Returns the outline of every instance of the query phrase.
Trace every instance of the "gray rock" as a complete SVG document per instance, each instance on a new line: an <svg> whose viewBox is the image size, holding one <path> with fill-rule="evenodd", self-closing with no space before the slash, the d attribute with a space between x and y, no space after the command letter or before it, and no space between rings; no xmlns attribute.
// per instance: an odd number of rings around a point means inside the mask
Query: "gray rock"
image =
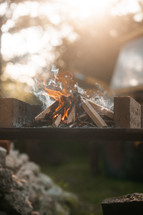
<svg viewBox="0 0 143 215"><path fill-rule="evenodd" d="M6 158L6 167L14 171L15 174L19 168L20 169L21 166L27 162L28 162L29 158L28 155L24 154L25 153L21 154L20 154L18 150L11 150L10 153Z"/></svg>
<svg viewBox="0 0 143 215"><path fill-rule="evenodd" d="M58 186L56 185L54 186L47 191L47 193L50 197L55 198L53 199L59 201L63 200L63 190Z"/></svg>
<svg viewBox="0 0 143 215"><path fill-rule="evenodd" d="M17 174L19 178L20 177L24 177L22 176L23 174L23 172L27 171L31 172L30 171L36 176L40 173L40 167L36 164L33 162L26 162L26 163L22 165Z"/></svg>
<svg viewBox="0 0 143 215"><path fill-rule="evenodd" d="M50 177L46 175L41 173L38 165L33 162L30 162L28 156L25 154L20 154L19 151L15 150L14 151L12 147L10 154L6 158L6 167L9 169L0 169L0 193L2 196L5 206L7 212L7 205L11 211L15 211L15 214L26 215L55 215L53 214L60 215L69 215L70 213L69 205L76 202L77 199L75 195L69 193L64 191L58 186L54 183ZM9 171L12 170L13 174ZM34 209L33 213L31 211ZM31 207L30 201L32 205Z"/></svg>
<svg viewBox="0 0 143 215"><path fill-rule="evenodd" d="M12 188L12 181L13 183L12 178L12 174L10 170L4 169L1 168L0 171L0 191L1 193L10 192Z"/></svg>
<svg viewBox="0 0 143 215"><path fill-rule="evenodd" d="M56 214L61 215L70 215L70 212L69 208L64 205L65 206L60 205L62 204L56 203Z"/></svg>
<svg viewBox="0 0 143 215"><path fill-rule="evenodd" d="M6 154L7 152L5 151L7 150L2 147L0 147L0 167L5 167Z"/></svg>
<svg viewBox="0 0 143 215"><path fill-rule="evenodd" d="M51 188L51 186L52 188L54 184L51 178L48 176L42 173L40 173L38 178L36 178L36 181L37 185L41 186L42 185L45 191L46 190L47 190Z"/></svg>
<svg viewBox="0 0 143 215"><path fill-rule="evenodd" d="M18 174L17 172L16 176L21 179L25 179L27 182L31 182L35 181L35 176L33 172L34 171L28 170L24 170L23 172L22 168L19 172L18 170Z"/></svg>
<svg viewBox="0 0 143 215"><path fill-rule="evenodd" d="M5 197L4 197L6 202L8 202L8 205L12 207L11 208L22 215L26 215L31 214L33 209L31 203L29 201L22 192L18 190L15 190L10 193L5 195Z"/></svg>
<svg viewBox="0 0 143 215"><path fill-rule="evenodd" d="M6 156L6 167L14 171L15 172L19 166L19 159L18 161L19 151L17 150L11 150L9 155Z"/></svg>

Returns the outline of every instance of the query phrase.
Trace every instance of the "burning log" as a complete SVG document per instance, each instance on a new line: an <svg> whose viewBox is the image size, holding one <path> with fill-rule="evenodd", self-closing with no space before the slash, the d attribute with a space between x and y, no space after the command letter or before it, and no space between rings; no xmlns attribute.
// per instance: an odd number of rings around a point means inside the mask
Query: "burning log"
<svg viewBox="0 0 143 215"><path fill-rule="evenodd" d="M87 100L90 104L96 111L101 113L111 119L115 118L114 117L114 112L98 104L97 103L90 100Z"/></svg>
<svg viewBox="0 0 143 215"><path fill-rule="evenodd" d="M127 96L128 97L115 97L114 100L114 117L115 125L116 127L131 128L141 128L141 106L136 100L131 97Z"/></svg>
<svg viewBox="0 0 143 215"><path fill-rule="evenodd" d="M55 126L58 127L61 121L62 116L60 115L62 114L58 115L58 116L54 123Z"/></svg>
<svg viewBox="0 0 143 215"><path fill-rule="evenodd" d="M73 105L73 106L67 120L67 124L69 124L75 122L76 118L75 111L75 105Z"/></svg>
<svg viewBox="0 0 143 215"><path fill-rule="evenodd" d="M51 112L53 108L54 110L55 106L56 108L58 104L58 101L55 101L53 104L48 107L43 111L35 117L35 121L39 121L45 118L45 116Z"/></svg>
<svg viewBox="0 0 143 215"><path fill-rule="evenodd" d="M107 124L105 122L100 116L95 109L91 106L87 100L83 100L82 106L85 111L96 125L99 127L107 127Z"/></svg>

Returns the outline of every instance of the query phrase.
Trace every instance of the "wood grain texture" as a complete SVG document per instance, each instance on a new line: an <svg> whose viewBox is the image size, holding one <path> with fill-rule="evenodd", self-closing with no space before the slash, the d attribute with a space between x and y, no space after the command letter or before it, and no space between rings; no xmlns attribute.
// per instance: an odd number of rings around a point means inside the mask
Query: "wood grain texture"
<svg viewBox="0 0 143 215"><path fill-rule="evenodd" d="M85 111L96 125L99 127L107 127L107 124L105 122L100 116L95 109L91 106L87 100L83 100L82 106Z"/></svg>
<svg viewBox="0 0 143 215"><path fill-rule="evenodd" d="M126 97L120 96L122 97L115 97L114 100L114 119L115 125L116 127L131 128L141 128L141 106L136 100L131 97L127 96Z"/></svg>
<svg viewBox="0 0 143 215"><path fill-rule="evenodd" d="M108 117L111 119L115 118L114 117L114 112L113 111L106 108L98 104L97 103L90 100L87 100L96 111L99 112Z"/></svg>

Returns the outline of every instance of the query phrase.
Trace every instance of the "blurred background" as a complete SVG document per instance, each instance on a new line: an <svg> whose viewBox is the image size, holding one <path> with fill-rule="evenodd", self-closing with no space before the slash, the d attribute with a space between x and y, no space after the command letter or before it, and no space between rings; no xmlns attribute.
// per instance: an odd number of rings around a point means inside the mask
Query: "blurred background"
<svg viewBox="0 0 143 215"><path fill-rule="evenodd" d="M53 65L60 69L69 71L78 75L75 76L80 80L85 78L81 75L90 76L90 82L94 78L104 82L109 86L114 72L119 52L126 43L142 34L143 14L143 2L140 0L100 0L102 1L86 0L42 0L38 1L34 0L24 0L20 1L16 0L10 0L6 1L2 0L0 2L0 54L1 94L3 93L6 96L19 98L31 101L30 90L34 83L33 79L40 75L48 74Z"/></svg>
<svg viewBox="0 0 143 215"><path fill-rule="evenodd" d="M98 82L107 89L112 89L114 94L120 94L124 95L132 94L136 91L138 92L134 95L142 101L143 69L142 53L143 47L143 0L48 0L0 0L0 97L12 97L35 104L36 101L32 91L36 79L40 77L47 77L53 66L59 69L73 73L76 80L84 88L94 88ZM142 184L143 173L137 167L142 167L142 144L134 143L124 143L120 144L110 143L111 147L101 150L100 147L103 143L95 143L77 142L66 142L62 140L58 142L46 142L31 141L17 143L17 147L22 151L26 151L30 155L31 159L39 163L44 171L51 176L64 188L76 193L80 197L82 206L79 214L102 214L100 206L103 199L109 197L121 195L134 192L143 192L143 182ZM106 166L107 174L115 178L108 177L103 166ZM129 175L124 174L126 171ZM135 181L138 177L139 181Z"/></svg>

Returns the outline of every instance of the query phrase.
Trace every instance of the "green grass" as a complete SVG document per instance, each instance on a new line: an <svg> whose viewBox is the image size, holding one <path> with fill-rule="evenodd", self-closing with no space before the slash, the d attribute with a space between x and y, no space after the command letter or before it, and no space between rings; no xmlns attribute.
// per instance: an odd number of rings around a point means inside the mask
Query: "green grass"
<svg viewBox="0 0 143 215"><path fill-rule="evenodd" d="M67 190L76 194L79 198L83 207L84 213L81 209L81 214L90 214L101 215L102 213L101 206L101 202L105 199L111 197L123 195L129 193L139 192L143 192L143 183L136 182L125 180L118 180L112 179L108 177L103 173L97 175L93 175L89 167L89 163L87 158L83 159L84 158L81 159L71 160L64 164L63 164L56 166L47 166L42 168L44 172L51 176L57 184L58 184L63 188Z"/></svg>
<svg viewBox="0 0 143 215"><path fill-rule="evenodd" d="M104 199L132 193L138 192L143 193L143 182L137 182L129 180L122 180L110 178L106 176L103 165L101 161L101 168L100 174L93 174L90 167L90 158L89 147L88 143L84 142L56 142L58 143L45 141L39 144L35 142L31 145L30 150L32 155L36 154L36 150L40 156L38 161L43 164L41 166L42 171L54 179L54 181L64 189L71 192L75 193L79 198L79 207L77 211L73 215L102 215L101 203ZM22 151L26 151L26 149L22 148L22 144L17 144L17 146L20 146ZM26 145L24 142L24 148Z"/></svg>

